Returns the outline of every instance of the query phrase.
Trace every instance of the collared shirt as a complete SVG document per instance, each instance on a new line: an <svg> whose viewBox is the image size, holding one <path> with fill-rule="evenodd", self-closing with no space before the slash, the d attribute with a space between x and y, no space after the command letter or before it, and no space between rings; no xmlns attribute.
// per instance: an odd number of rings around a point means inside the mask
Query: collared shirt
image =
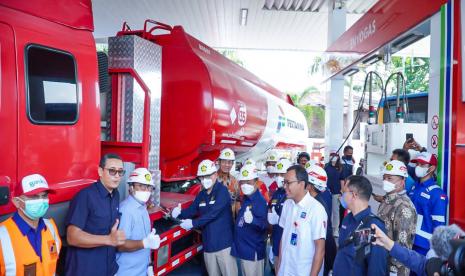
<svg viewBox="0 0 465 276"><path fill-rule="evenodd" d="M142 240L150 234L151 226L148 212L145 204L142 204L130 195L120 204L121 217L120 222L119 229L124 231L127 240ZM150 262L150 249L141 249L133 252L123 252L117 253L116 259L119 266L119 269L116 275L121 275L146 276L147 272L147 268Z"/></svg>
<svg viewBox="0 0 465 276"><path fill-rule="evenodd" d="M16 211L12 218L15 223L16 224L23 235L23 236L27 236L29 242L31 246L34 250L37 256L41 258L42 261L42 247L41 249L42 243L42 230L46 228L46 226L42 218L39 219L37 228L36 229L32 228Z"/></svg>
<svg viewBox="0 0 465 276"><path fill-rule="evenodd" d="M274 178L270 177L268 173L264 173L260 175L259 176L260 181L262 181L265 185L267 189L268 190L271 184L275 181Z"/></svg>
<svg viewBox="0 0 465 276"><path fill-rule="evenodd" d="M230 195L226 187L221 183L217 181L214 185L209 195L205 189L204 189L197 195L194 201L188 208L183 210L179 216L180 219L194 218L192 227L202 229L202 237L203 247L205 252L216 252L232 246L233 238L233 224Z"/></svg>
<svg viewBox="0 0 465 276"><path fill-rule="evenodd" d="M330 164L332 163L327 163L325 167L325 170L327 174L327 185L329 189L332 194L341 194L341 182L339 182L343 179L342 172L335 167Z"/></svg>
<svg viewBox="0 0 465 276"><path fill-rule="evenodd" d="M341 159L342 169L341 178L344 179L345 179L350 176L353 175L353 168L354 164L353 160L347 160L344 155Z"/></svg>
<svg viewBox="0 0 465 276"><path fill-rule="evenodd" d="M346 241L354 231L361 224L363 219L371 214L371 209L369 207L354 216L353 213L349 213L343 220L341 226L339 234L339 247L334 264L333 271L334 276L384 275L387 275L387 261L388 253L384 248L377 245L371 245L371 252L366 258L363 266L356 262L355 257L355 248L353 243L346 245L344 245ZM372 218L367 224L361 228L369 228L372 223L377 225L385 233L385 228L384 223L378 219Z"/></svg>
<svg viewBox="0 0 465 276"><path fill-rule="evenodd" d="M273 195L267 207L271 210L274 206L275 211L280 217L281 215L285 200L287 199L286 193L284 188L279 188ZM282 235L283 231L283 228L278 224L276 224L272 226L272 233L271 237L273 254L275 256L279 256L279 248Z"/></svg>
<svg viewBox="0 0 465 276"><path fill-rule="evenodd" d="M291 199L286 200L283 209L280 219L279 224L284 229L281 244L281 262L279 271L279 275L309 275L312 267L313 258L315 253L315 245L313 241L326 238L327 224L327 217L326 212L323 206L307 192L303 199L300 202L296 203ZM319 275L323 275L323 264L322 266Z"/></svg>
<svg viewBox="0 0 465 276"><path fill-rule="evenodd" d="M423 248L426 252L430 247L430 240L433 232L436 227L441 225L445 225L448 198L441 188L437 185L434 179L431 178L422 183L417 182L409 194L410 197L417 211L417 218L416 233L414 243L414 245Z"/></svg>
<svg viewBox="0 0 465 276"><path fill-rule="evenodd" d="M240 194L238 182L237 182L236 178L229 173L225 173L220 170L218 172L218 182L220 182L227 187L231 197L231 201L234 202L237 200Z"/></svg>
<svg viewBox="0 0 465 276"><path fill-rule="evenodd" d="M244 200L242 203L235 225L235 231L233 247L230 254L241 259L250 261L261 260L265 258L266 236L266 232L268 224L267 221L267 204L265 200L258 189L249 196L244 196ZM251 213L252 211L253 219L251 223L246 223L244 219L244 213L248 206Z"/></svg>
<svg viewBox="0 0 465 276"><path fill-rule="evenodd" d="M391 239L403 246L410 249L412 248L413 242L415 236L416 222L417 216L415 208L409 197L407 196L405 191L389 194L385 196L383 201L378 208L378 217L385 222L387 234ZM410 274L409 268L391 257L389 260L389 271L395 273L399 276L405 275L406 276Z"/></svg>
<svg viewBox="0 0 465 276"><path fill-rule="evenodd" d="M99 180L97 182L82 190L75 196L71 202L65 222L66 226L73 225L90 234L97 235L106 235L110 234L111 228L119 217L119 194L118 190L113 190L111 194L103 185ZM100 275L104 276L115 275L118 269L118 265L116 261L116 248L111 246L101 246L93 248L82 248L69 246L67 251L66 260L66 275L70 276L75 275Z"/></svg>

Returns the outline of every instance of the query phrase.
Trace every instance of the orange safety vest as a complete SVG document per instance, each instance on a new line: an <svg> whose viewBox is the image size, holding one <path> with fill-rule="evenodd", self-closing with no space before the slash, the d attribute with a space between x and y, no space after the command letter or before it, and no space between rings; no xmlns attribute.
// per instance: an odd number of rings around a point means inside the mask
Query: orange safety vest
<svg viewBox="0 0 465 276"><path fill-rule="evenodd" d="M41 247L42 253L42 262L31 245L27 237L23 235L18 227L11 217L0 224L0 275L10 276L23 275L26 273L34 271L36 276L48 276L55 275L56 267L61 246L61 242L56 225L52 219L43 219L46 226L42 231L42 243Z"/></svg>

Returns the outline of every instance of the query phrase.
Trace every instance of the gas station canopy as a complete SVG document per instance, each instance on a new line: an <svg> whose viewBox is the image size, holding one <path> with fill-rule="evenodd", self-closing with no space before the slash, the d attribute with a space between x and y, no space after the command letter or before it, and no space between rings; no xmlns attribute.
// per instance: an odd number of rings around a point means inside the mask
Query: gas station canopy
<svg viewBox="0 0 465 276"><path fill-rule="evenodd" d="M95 29L94 35L97 39L115 35L122 27L122 22L126 21L132 29L140 29L143 25L144 20L151 19L171 25L182 25L187 32L208 45L215 48L250 49L285 50L313 51L322 52L327 48L328 16L330 9L345 7L347 11L347 29L378 1L376 0L140 0L136 1L118 0L92 0Z"/></svg>

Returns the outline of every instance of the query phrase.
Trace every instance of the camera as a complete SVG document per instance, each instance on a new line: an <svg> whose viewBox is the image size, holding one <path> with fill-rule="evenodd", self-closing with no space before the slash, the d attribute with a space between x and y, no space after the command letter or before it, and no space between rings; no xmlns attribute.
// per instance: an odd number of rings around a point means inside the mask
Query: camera
<svg viewBox="0 0 465 276"><path fill-rule="evenodd" d="M447 261L443 261L438 258L432 258L427 261L426 269L427 275L434 275L435 272L442 276L456 276L465 275L465 237L461 237L461 239L451 240L450 243L453 249Z"/></svg>
<svg viewBox="0 0 465 276"><path fill-rule="evenodd" d="M355 248L359 248L364 246L370 244L375 241L375 229L368 228L365 228L354 231L353 240Z"/></svg>

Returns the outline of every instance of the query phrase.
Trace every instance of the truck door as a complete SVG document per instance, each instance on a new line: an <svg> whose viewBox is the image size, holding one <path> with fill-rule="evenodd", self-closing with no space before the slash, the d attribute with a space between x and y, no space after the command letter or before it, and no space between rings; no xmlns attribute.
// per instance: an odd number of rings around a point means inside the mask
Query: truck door
<svg viewBox="0 0 465 276"><path fill-rule="evenodd" d="M13 211L13 207L8 197L17 180L16 170L17 158L17 102L16 69L15 58L14 35L12 28L8 25L4 23L0 23L0 215Z"/></svg>

